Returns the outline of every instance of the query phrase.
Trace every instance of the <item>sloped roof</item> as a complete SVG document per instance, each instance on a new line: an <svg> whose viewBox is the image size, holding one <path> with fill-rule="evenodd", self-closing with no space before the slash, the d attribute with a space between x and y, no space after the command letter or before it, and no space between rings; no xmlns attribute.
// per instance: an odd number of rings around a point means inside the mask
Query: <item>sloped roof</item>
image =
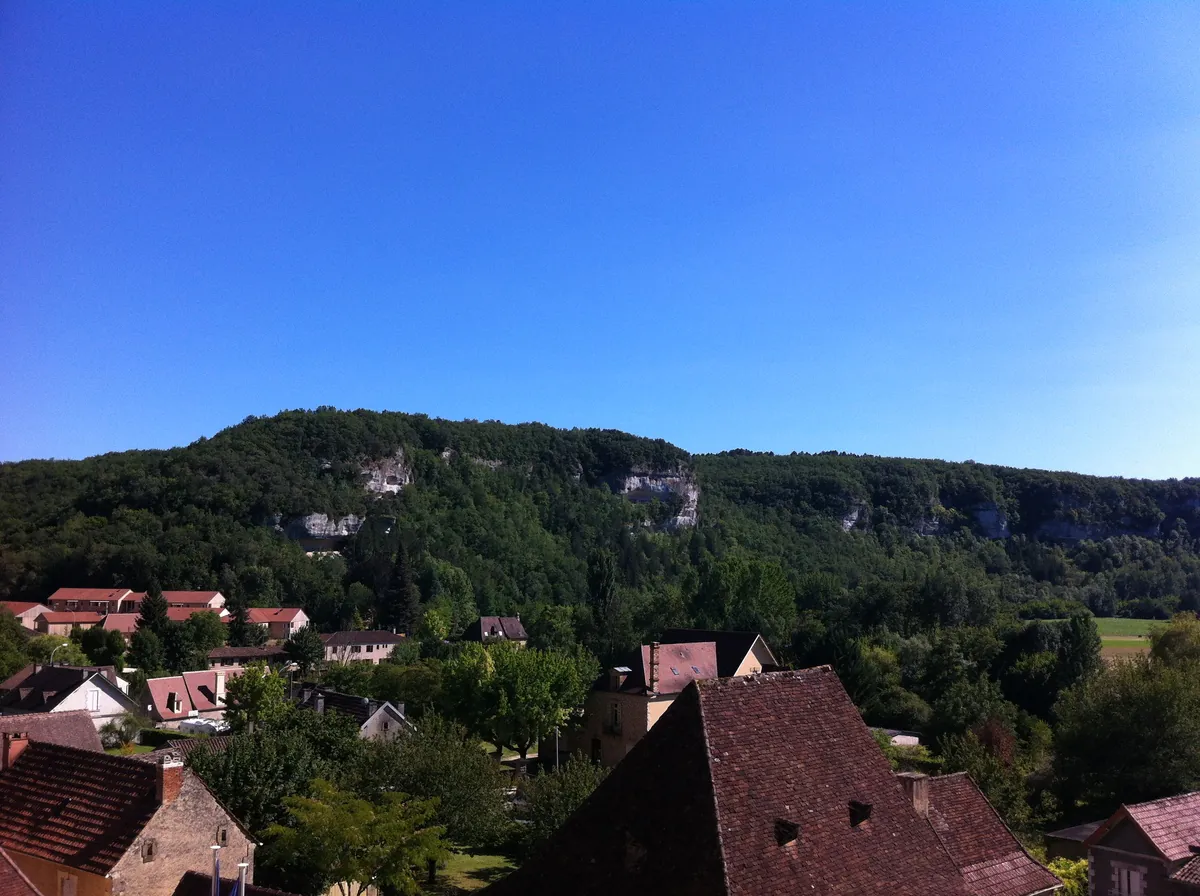
<svg viewBox="0 0 1200 896"><path fill-rule="evenodd" d="M58 745L30 742L10 768L0 772L0 847L100 875L108 873L122 857L157 810L156 782L157 770L153 764Z"/></svg>
<svg viewBox="0 0 1200 896"><path fill-rule="evenodd" d="M6 712L26 713L51 711L84 683L92 681L102 688L106 688L116 700L129 704L128 709L133 709L134 705L109 677L112 667L98 667L109 672L99 671L95 668L58 666L45 666L26 677L0 697L0 709Z"/></svg>
<svg viewBox="0 0 1200 896"><path fill-rule="evenodd" d="M114 666L76 666L57 664L53 666L39 663L27 665L4 681L0 683L0 694L6 693L18 687L29 678L48 669L65 670L72 670L76 673L85 672L99 672L113 684L118 683Z"/></svg>
<svg viewBox="0 0 1200 896"><path fill-rule="evenodd" d="M121 632L124 634L131 635L137 631L137 622L140 617L140 613L109 613L104 618L101 627L106 630L112 630Z"/></svg>
<svg viewBox="0 0 1200 896"><path fill-rule="evenodd" d="M50 624L98 624L103 621L104 615L98 612L76 611L48 611L39 615L38 619Z"/></svg>
<svg viewBox="0 0 1200 896"><path fill-rule="evenodd" d="M326 647L331 647L373 645L392 645L400 643L405 640L403 636L384 630L376 630L372 631L347 631L324 634L320 636Z"/></svg>
<svg viewBox="0 0 1200 896"><path fill-rule="evenodd" d="M126 588L58 588L48 599L49 601L64 600L89 601L116 601L133 596L133 592Z"/></svg>
<svg viewBox="0 0 1200 896"><path fill-rule="evenodd" d="M232 668L225 670L217 669L188 672L178 675L161 677L147 680L146 684L150 699L156 713L165 720L186 719L193 710L199 712L208 712L222 709L225 705L216 701L216 677L218 673L224 674L226 682L241 674L241 670ZM179 709L174 712L168 710L169 696L173 693L179 698Z"/></svg>
<svg viewBox="0 0 1200 896"><path fill-rule="evenodd" d="M40 603L30 602L2 601L0 604L14 615L19 615L31 610L40 609L47 612L49 608Z"/></svg>
<svg viewBox="0 0 1200 896"><path fill-rule="evenodd" d="M1171 879L1180 883L1196 887L1200 887L1200 856L1197 856L1186 863L1169 876Z"/></svg>
<svg viewBox="0 0 1200 896"><path fill-rule="evenodd" d="M711 642L696 643L660 644L658 648L658 666L656 686L652 689L655 694L678 694L695 679L717 678L718 666L715 645ZM651 691L650 683L652 676L652 645L642 645L622 663L630 669L619 689L623 692L638 693L647 693ZM607 676L602 675L597 681L597 686L603 689L607 686Z"/></svg>
<svg viewBox="0 0 1200 896"><path fill-rule="evenodd" d="M658 896L848 896L881 892L897 896L970 896L965 883L929 825L916 814L840 682L827 666L810 670L695 681L536 856L488 891L498 895L652 893ZM852 801L862 804L870 818L852 825Z"/></svg>
<svg viewBox="0 0 1200 896"><path fill-rule="evenodd" d="M515 616L481 616L478 621L470 626L464 636L470 640L497 640L524 641L528 640L528 635L519 617Z"/></svg>
<svg viewBox="0 0 1200 896"><path fill-rule="evenodd" d="M208 874L203 874L193 871L186 871L171 896L212 896L212 876ZM288 892L247 884L244 896L296 896ZM220 881L219 890L220 896L229 896L236 881L222 877Z"/></svg>
<svg viewBox="0 0 1200 896"><path fill-rule="evenodd" d="M968 775L964 772L929 779L929 822L974 896L1026 896L1060 887L1060 881L1028 854Z"/></svg>
<svg viewBox="0 0 1200 896"><path fill-rule="evenodd" d="M334 711L352 718L361 727L381 711L387 712L403 723L409 724L402 710L389 702L351 695L317 687L310 690L306 687L302 692L302 696L297 705L302 708L315 711L317 707L318 697L323 697L323 712Z"/></svg>
<svg viewBox="0 0 1200 896"><path fill-rule="evenodd" d="M214 598L221 596L220 592L214 591L164 591L163 596L169 604L206 605Z"/></svg>
<svg viewBox="0 0 1200 896"><path fill-rule="evenodd" d="M660 642L666 644L705 642L714 642L716 650L719 677L728 677L733 676L758 639L762 639L759 632L731 632L715 630L685 629L668 629L663 632ZM774 666L774 655L767 646L764 639L763 644L771 658Z"/></svg>
<svg viewBox="0 0 1200 896"><path fill-rule="evenodd" d="M180 737L172 739L167 745L146 753L135 754L130 758L153 763L158 762L168 753L186 761L193 753L202 752L223 753L234 740L234 735L220 735L207 737Z"/></svg>
<svg viewBox="0 0 1200 896"><path fill-rule="evenodd" d="M1085 845L1090 846L1098 842L1121 821L1127 818L1137 826L1164 857L1172 862L1193 856L1192 845L1200 846L1200 790L1176 796L1138 804L1123 806L1085 841Z"/></svg>
<svg viewBox="0 0 1200 896"><path fill-rule="evenodd" d="M273 645L271 646L259 646L243 647L225 646L212 649L207 655L210 660L217 659L243 659L268 661L287 655L283 645Z"/></svg>
<svg viewBox="0 0 1200 896"><path fill-rule="evenodd" d="M185 622L193 616L203 613L210 613L223 620L225 611L205 606L187 607L178 607L172 606L167 608L167 616L169 620L176 622Z"/></svg>
<svg viewBox="0 0 1200 896"><path fill-rule="evenodd" d="M294 622L304 611L300 608L249 608L248 613L248 620L253 623L262 624L267 624L275 622Z"/></svg>
<svg viewBox="0 0 1200 896"><path fill-rule="evenodd" d="M103 748L97 731L90 715L85 709L54 713L28 713L0 716L0 733L26 734L31 741L55 744L102 753Z"/></svg>
<svg viewBox="0 0 1200 896"><path fill-rule="evenodd" d="M44 896L16 865L4 849L0 847L0 896Z"/></svg>

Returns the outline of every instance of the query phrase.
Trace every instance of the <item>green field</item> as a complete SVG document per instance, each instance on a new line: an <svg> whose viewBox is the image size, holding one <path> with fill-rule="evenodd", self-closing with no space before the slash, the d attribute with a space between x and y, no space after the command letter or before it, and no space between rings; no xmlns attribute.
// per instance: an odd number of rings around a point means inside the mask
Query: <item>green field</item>
<svg viewBox="0 0 1200 896"><path fill-rule="evenodd" d="M513 870L512 862L502 856L481 854L461 853L454 853L448 861L445 867L438 872L436 883L424 886L422 891L442 896L454 896L479 890Z"/></svg>
<svg viewBox="0 0 1200 896"><path fill-rule="evenodd" d="M1161 621L1140 619L1120 618L1096 618L1097 628L1100 635L1104 655L1111 657L1145 652L1149 650L1148 634L1165 624Z"/></svg>

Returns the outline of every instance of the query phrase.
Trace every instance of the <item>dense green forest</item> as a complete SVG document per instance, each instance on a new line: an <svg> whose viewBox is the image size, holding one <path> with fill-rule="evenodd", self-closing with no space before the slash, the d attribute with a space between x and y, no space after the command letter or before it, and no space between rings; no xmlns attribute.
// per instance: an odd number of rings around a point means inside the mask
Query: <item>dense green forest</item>
<svg viewBox="0 0 1200 896"><path fill-rule="evenodd" d="M580 644L604 660L670 626L762 630L784 664L833 663L869 722L920 730L981 776L979 752L1007 755L1027 788L1009 812L1039 812L1038 770L1050 764L1049 730L1058 696L1096 670L1100 645L1091 615L1163 618L1200 607L1200 481L1122 480L962 463L826 454L780 456L742 451L695 456L667 443L607 430L558 430L547 426L445 421L417 415L323 409L252 419L181 449L116 453L77 461L30 461L0 465L0 597L39 601L61 585L221 590L235 607L301 605L324 631L370 624L407 629L426 645L456 634L478 613L520 613L537 647L573 650ZM187 662L188 650L164 644L168 666ZM998 784L988 794L1004 802Z"/></svg>

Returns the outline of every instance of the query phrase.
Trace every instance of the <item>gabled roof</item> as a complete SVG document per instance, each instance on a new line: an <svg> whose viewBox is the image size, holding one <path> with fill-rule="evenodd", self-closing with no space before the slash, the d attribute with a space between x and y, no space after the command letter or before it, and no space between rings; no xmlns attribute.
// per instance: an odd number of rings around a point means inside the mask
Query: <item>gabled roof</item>
<svg viewBox="0 0 1200 896"><path fill-rule="evenodd" d="M39 609L44 612L49 611L49 608L40 603L30 602L5 601L0 603L5 608L14 615L20 616L20 614Z"/></svg>
<svg viewBox="0 0 1200 896"><path fill-rule="evenodd" d="M963 772L929 779L929 822L974 896L1028 896L1061 887L1061 882L1028 854L968 775Z"/></svg>
<svg viewBox="0 0 1200 896"><path fill-rule="evenodd" d="M84 624L93 625L101 623L105 616L99 612L77 611L46 611L38 616L38 620L43 620L48 624Z"/></svg>
<svg viewBox="0 0 1200 896"><path fill-rule="evenodd" d="M1084 841L1086 846L1096 845L1120 822L1127 819L1137 826L1165 859L1174 862L1195 855L1191 847L1200 845L1200 791L1143 803L1123 806Z"/></svg>
<svg viewBox="0 0 1200 896"><path fill-rule="evenodd" d="M318 687L310 688L304 687L297 705L302 708L316 711L318 704L318 698L323 698L320 704L325 712L334 711L352 718L361 727L365 725L378 713L385 712L405 724L409 723L401 710L389 702L346 694Z"/></svg>
<svg viewBox="0 0 1200 896"><path fill-rule="evenodd" d="M164 591L163 596L169 604L206 605L214 598L223 596L218 591Z"/></svg>
<svg viewBox="0 0 1200 896"><path fill-rule="evenodd" d="M405 641L404 637L388 631L380 630L372 631L347 631L324 634L320 636L326 647L332 647L372 645L394 645Z"/></svg>
<svg viewBox="0 0 1200 896"><path fill-rule="evenodd" d="M71 694L86 683L90 682L106 691L119 702L126 704L128 709L133 710L136 706L104 672L99 672L94 668L58 666L45 666L22 680L13 688L0 696L0 710L6 713L31 713L50 712ZM100 667L111 672L112 667Z"/></svg>
<svg viewBox="0 0 1200 896"><path fill-rule="evenodd" d="M12 860L4 849L0 847L0 896L44 896L31 882Z"/></svg>
<svg viewBox="0 0 1200 896"><path fill-rule="evenodd" d="M657 682L651 687L654 645L642 645L622 663L630 670L618 690L624 692L646 694L677 694L694 680L716 678L718 666L715 645L711 642L695 643L661 644L657 647ZM607 677L602 675L596 682L601 689L607 688Z"/></svg>
<svg viewBox="0 0 1200 896"><path fill-rule="evenodd" d="M732 632L713 630L687 629L669 629L663 632L660 642L666 644L705 642L715 643L718 665L718 677L732 677L758 641L771 659L770 665L777 665L774 655L758 632Z"/></svg>
<svg viewBox="0 0 1200 896"><path fill-rule="evenodd" d="M223 703L216 700L216 678L218 674L225 676L226 682L241 674L242 670L233 668L225 670L218 669L187 672L179 675L148 679L146 685L153 710L164 720L186 719L192 712L210 712L225 708ZM168 710L169 698L173 694L178 698L179 708L174 711Z"/></svg>
<svg viewBox="0 0 1200 896"><path fill-rule="evenodd" d="M569 892L589 896L618 893L651 893L657 896L852 896L887 893L891 896L968 896L967 886L928 823L918 817L838 679L827 666L813 669L693 682L538 854L489 892L538 896Z"/></svg>
<svg viewBox="0 0 1200 896"><path fill-rule="evenodd" d="M0 683L0 694L6 693L18 687L29 678L49 669L64 670L70 670L76 673L89 672L97 672L105 676L111 683L116 684L118 680L114 666L76 666L57 664L53 666L39 663L35 663L24 667L4 681Z"/></svg>
<svg viewBox="0 0 1200 896"><path fill-rule="evenodd" d="M193 871L186 871L171 896L212 896L212 876L208 874L203 874ZM296 896L288 892L247 884L244 896ZM236 880L222 877L220 881L219 890L220 896L230 896ZM239 896L244 895L239 892Z"/></svg>
<svg viewBox="0 0 1200 896"><path fill-rule="evenodd" d="M185 607L171 606L167 608L167 616L170 621L177 622L185 622L195 615L206 612L215 615L219 618L223 618L225 614L224 609L217 609L202 605L200 606L191 606Z"/></svg>
<svg viewBox="0 0 1200 896"><path fill-rule="evenodd" d="M95 752L102 752L103 748L97 731L90 715L85 709L54 713L27 713L0 716L0 733L25 734L32 741L62 745Z"/></svg>
<svg viewBox="0 0 1200 896"><path fill-rule="evenodd" d="M464 639L480 642L493 640L528 641L528 636L519 616L483 616L469 626L464 633Z"/></svg>
<svg viewBox="0 0 1200 896"><path fill-rule="evenodd" d="M110 613L105 616L101 626L103 629L117 631L130 635L136 632L137 628L137 622L140 617L140 613Z"/></svg>
<svg viewBox="0 0 1200 896"><path fill-rule="evenodd" d="M124 588L58 588L48 599L49 601L64 600L89 601L107 601L111 602L125 599L135 595L130 589Z"/></svg>
<svg viewBox="0 0 1200 896"><path fill-rule="evenodd" d="M219 659L244 659L270 661L285 656L286 652L282 645L273 645L271 646L262 646L242 647L226 646L212 649L207 655L210 660Z"/></svg>
<svg viewBox="0 0 1200 896"><path fill-rule="evenodd" d="M158 771L154 765L126 758L31 741L10 768L0 772L0 847L100 875L110 872L158 809L156 783Z"/></svg>
<svg viewBox="0 0 1200 896"><path fill-rule="evenodd" d="M1197 856L1184 864L1170 875L1170 879L1192 887L1200 887L1200 856Z"/></svg>
<svg viewBox="0 0 1200 896"><path fill-rule="evenodd" d="M249 608L248 613L248 620L253 623L262 624L267 624L275 622L293 622L305 612L300 608Z"/></svg>

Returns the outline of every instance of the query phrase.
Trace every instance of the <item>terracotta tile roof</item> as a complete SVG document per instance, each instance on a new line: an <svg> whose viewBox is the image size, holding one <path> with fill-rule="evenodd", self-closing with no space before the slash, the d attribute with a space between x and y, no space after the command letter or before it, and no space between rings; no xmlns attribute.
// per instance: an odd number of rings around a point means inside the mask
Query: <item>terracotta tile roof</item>
<svg viewBox="0 0 1200 896"><path fill-rule="evenodd" d="M130 589L122 588L59 588L47 599L51 601L67 600L84 601L107 601L112 602L128 598L135 595Z"/></svg>
<svg viewBox="0 0 1200 896"><path fill-rule="evenodd" d="M248 612L248 621L259 624L268 624L274 622L293 622L304 612L299 608L250 608Z"/></svg>
<svg viewBox="0 0 1200 896"><path fill-rule="evenodd" d="M1200 856L1197 856L1186 863L1169 876L1171 879L1181 883L1193 886L1200 886Z"/></svg>
<svg viewBox="0 0 1200 896"><path fill-rule="evenodd" d="M362 645L392 645L400 643L405 640L404 637L387 631L377 630L373 631L346 631L320 635L326 647L334 647Z"/></svg>
<svg viewBox="0 0 1200 896"><path fill-rule="evenodd" d="M786 896L803 893L837 896L884 893L894 896L969 896L967 886L929 825L915 813L874 740L832 670L823 668L694 682L674 702L659 721L536 856L489 890L496 895L652 893L656 896Z"/></svg>
<svg viewBox="0 0 1200 896"><path fill-rule="evenodd" d="M668 629L661 635L660 642L666 644L713 642L716 649L719 677L732 677L761 635L756 632L730 632L714 630L684 629ZM774 654L767 648L772 660L774 666Z"/></svg>
<svg viewBox="0 0 1200 896"><path fill-rule="evenodd" d="M274 645L272 646L250 647L234 647L228 646L215 648L208 653L209 660L230 659L260 660L269 662L287 655L283 645Z"/></svg>
<svg viewBox="0 0 1200 896"><path fill-rule="evenodd" d="M38 619L44 621L48 624L87 624L92 625L102 623L104 615L97 612L63 611L48 611L39 615Z"/></svg>
<svg viewBox="0 0 1200 896"><path fill-rule="evenodd" d="M152 710L163 720L173 720L186 718L193 712L211 712L225 707L216 700L216 677L218 673L224 674L226 682L241 674L241 669L232 668L227 670L207 670L188 672L181 675L161 677L147 680L146 685ZM177 698L178 707L173 711L169 709L171 694Z"/></svg>
<svg viewBox="0 0 1200 896"><path fill-rule="evenodd" d="M5 601L0 603L5 608L10 612L16 615L40 608L44 611L48 611L50 609L39 603L33 602L25 602Z"/></svg>
<svg viewBox="0 0 1200 896"><path fill-rule="evenodd" d="M48 712L52 710L83 684L93 678L104 679L116 695L124 696L112 681L114 674L111 667L56 666L25 667L36 670L24 676L9 690L8 685L23 674L18 673L4 683L5 692L0 698L0 710L7 712Z"/></svg>
<svg viewBox="0 0 1200 896"><path fill-rule="evenodd" d="M1061 886L1058 879L1029 855L967 774L960 773L929 778L929 822L974 896L1026 896Z"/></svg>
<svg viewBox="0 0 1200 896"><path fill-rule="evenodd" d="M1139 827L1155 847L1171 862L1194 856L1191 846L1200 846L1200 791L1154 801L1122 807L1085 841L1085 845L1091 846L1105 836L1118 823L1127 817Z"/></svg>
<svg viewBox="0 0 1200 896"><path fill-rule="evenodd" d="M220 592L212 591L164 591L163 596L169 604L207 605L216 597L221 597Z"/></svg>
<svg viewBox="0 0 1200 896"><path fill-rule="evenodd" d="M502 616L483 616L470 625L464 634L464 639L478 642L496 640L523 641L528 640L528 636L519 617L515 616L506 617Z"/></svg>
<svg viewBox="0 0 1200 896"><path fill-rule="evenodd" d="M127 635L131 635L137 631L137 622L140 617L140 613L109 613L104 618L101 627L106 630L110 630L119 631Z"/></svg>
<svg viewBox="0 0 1200 896"><path fill-rule="evenodd" d="M90 715L85 709L52 713L30 713L0 716L0 733L25 734L33 741L62 745L95 752L102 752L103 748L97 731Z"/></svg>
<svg viewBox="0 0 1200 896"><path fill-rule="evenodd" d="M719 675L715 644L711 642L693 643L659 644L657 682L652 692L660 694L680 693L692 680L715 678ZM621 663L631 669L618 690L635 693L645 693L650 692L652 645L643 645ZM603 675L597 681L597 687L607 690L607 676Z"/></svg>
<svg viewBox="0 0 1200 896"><path fill-rule="evenodd" d="M44 896L16 865L6 851L0 848L0 896Z"/></svg>
<svg viewBox="0 0 1200 896"><path fill-rule="evenodd" d="M212 874L203 874L189 870L183 876L171 896L212 896ZM296 896L288 892L248 884L244 896ZM228 896L232 891L235 880L222 877L220 883L220 896Z"/></svg>
<svg viewBox="0 0 1200 896"><path fill-rule="evenodd" d="M107 874L122 857L157 810L156 767L136 760L31 741L10 768L0 772L0 847L100 875Z"/></svg>

